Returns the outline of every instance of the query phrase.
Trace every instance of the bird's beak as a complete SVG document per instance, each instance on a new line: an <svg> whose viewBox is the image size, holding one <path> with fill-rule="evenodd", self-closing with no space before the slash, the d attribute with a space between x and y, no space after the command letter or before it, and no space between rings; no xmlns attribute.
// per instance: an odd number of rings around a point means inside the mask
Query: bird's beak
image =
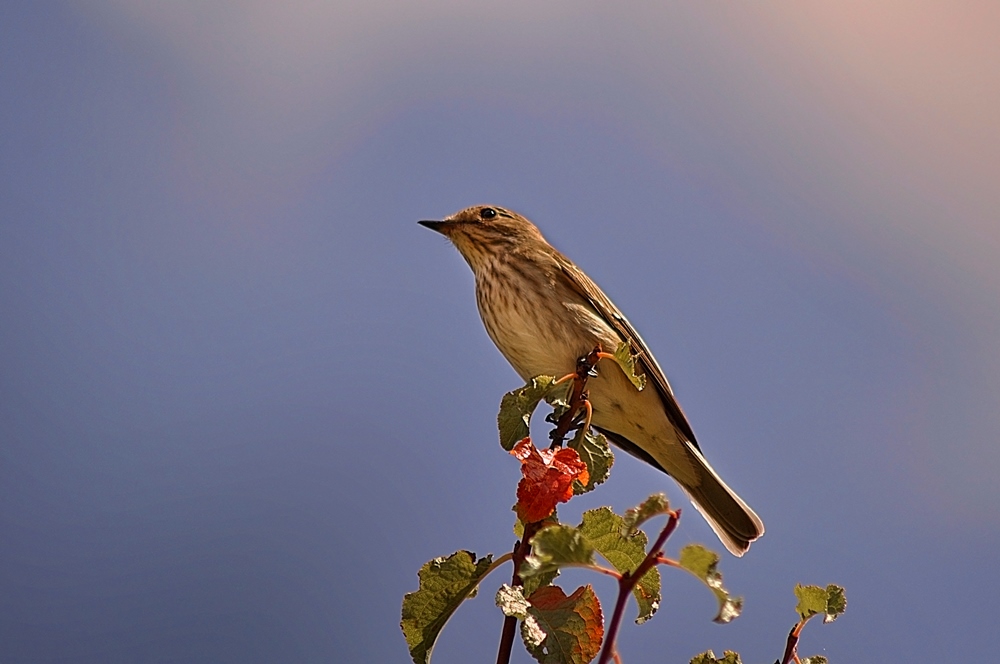
<svg viewBox="0 0 1000 664"><path fill-rule="evenodd" d="M448 223L444 221L434 220L422 220L418 222L419 224L437 232L444 234L444 229Z"/></svg>

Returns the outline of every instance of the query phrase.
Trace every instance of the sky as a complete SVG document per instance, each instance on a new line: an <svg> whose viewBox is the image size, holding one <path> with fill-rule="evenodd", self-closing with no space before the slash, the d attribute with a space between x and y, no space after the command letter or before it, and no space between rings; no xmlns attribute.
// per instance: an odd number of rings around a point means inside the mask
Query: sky
<svg viewBox="0 0 1000 664"><path fill-rule="evenodd" d="M926 1L772 3L400 2L10 1L0 6L0 537L0 660L7 662L408 662L399 605L424 561L462 549L498 555L510 550L518 466L498 445L494 420L501 395L521 383L489 341L475 310L472 275L454 247L415 223L484 202L520 211L604 288L637 327L665 370L710 462L764 519L768 533L742 558L722 556L724 583L746 601L743 615L729 626L714 625L713 598L692 579L667 573L660 613L643 625L625 624L618 643L625 662L685 662L703 650L738 649L747 663L775 660L794 621L794 583L844 585L849 609L835 624L807 626L800 651L839 662L979 659L994 651L992 600L999 592L1000 464L1000 50L997 3ZM493 661L503 619L492 597L510 571L504 567L448 623L434 652L434 662ZM621 511L662 490L682 508L688 504L673 481L621 453L608 483L560 511L572 523L583 509L608 504ZM723 549L690 506L666 552L693 541ZM610 607L613 584L574 571L565 585L591 583Z"/></svg>

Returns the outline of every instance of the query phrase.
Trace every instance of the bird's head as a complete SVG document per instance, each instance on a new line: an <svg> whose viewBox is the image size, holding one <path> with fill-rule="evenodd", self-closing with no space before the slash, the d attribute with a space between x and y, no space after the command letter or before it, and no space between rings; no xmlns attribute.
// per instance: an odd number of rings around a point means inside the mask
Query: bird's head
<svg viewBox="0 0 1000 664"><path fill-rule="evenodd" d="M538 244L548 246L537 227L521 215L497 206L477 205L462 210L442 220L424 220L417 222L444 235L452 242L474 270L499 257Z"/></svg>

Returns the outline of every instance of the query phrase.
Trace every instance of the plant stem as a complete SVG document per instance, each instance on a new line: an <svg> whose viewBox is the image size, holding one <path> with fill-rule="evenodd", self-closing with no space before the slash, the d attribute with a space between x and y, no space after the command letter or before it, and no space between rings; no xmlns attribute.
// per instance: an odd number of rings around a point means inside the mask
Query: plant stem
<svg viewBox="0 0 1000 664"><path fill-rule="evenodd" d="M497 658L497 664L509 664L513 645L517 622L517 618L513 616L505 616Z"/></svg>
<svg viewBox="0 0 1000 664"><path fill-rule="evenodd" d="M581 358L577 362L577 367L568 402L570 407L560 418L555 428L550 434L552 442L551 447L561 447L566 436L573 424L577 415L582 411L587 413L587 421L585 426L589 426L589 414L590 410L586 385L588 378L592 376L596 376L595 367L600 358L601 352L599 345L586 356Z"/></svg>
<svg viewBox="0 0 1000 664"><path fill-rule="evenodd" d="M569 408L560 418L550 436L552 440L551 447L561 447L564 439L571 427L577 414L582 411L586 413L587 420L585 426L589 426L590 408L586 387L587 379L596 374L595 367L602 353L599 344L586 356L578 360L575 374L570 374L557 381L561 382L572 376L573 380L569 401ZM512 554L514 568L511 585L523 587L523 582L519 574L520 566L531 551L530 540L540 528L542 522L525 524L522 539L515 544ZM506 616L503 624L497 659L497 664L509 664L517 622L517 617Z"/></svg>
<svg viewBox="0 0 1000 664"><path fill-rule="evenodd" d="M511 558L513 563L512 586L523 588L523 582L519 574L519 570L521 565L530 553L531 546L530 541L539 529L542 522L525 523L522 539L515 543ZM513 616L505 616L503 624L497 658L497 664L509 664L512 651L517 622L517 618Z"/></svg>
<svg viewBox="0 0 1000 664"><path fill-rule="evenodd" d="M625 606L628 598L635 586L652 567L659 562L665 542L672 533L676 527L680 516L680 509L671 512L668 521L644 559L632 573L624 572L619 580L619 592L600 656L597 664L606 664L615 656L617 635L621 624Z"/></svg>
<svg viewBox="0 0 1000 664"><path fill-rule="evenodd" d="M800 635L807 619L799 621L789 632L783 657L780 663L776 661L776 664L789 664L791 661L800 662L796 652Z"/></svg>

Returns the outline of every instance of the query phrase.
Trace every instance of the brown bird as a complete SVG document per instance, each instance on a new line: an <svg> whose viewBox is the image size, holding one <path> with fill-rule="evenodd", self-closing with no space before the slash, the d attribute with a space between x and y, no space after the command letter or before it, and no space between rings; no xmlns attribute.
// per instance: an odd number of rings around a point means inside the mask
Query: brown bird
<svg viewBox="0 0 1000 664"><path fill-rule="evenodd" d="M624 340L636 354L637 373L645 373L648 386L640 392L613 361L602 360L599 375L587 383L593 408L592 425L620 448L672 476L682 487L730 552L740 557L764 531L763 523L750 507L726 485L707 462L661 368L635 329L605 294L580 268L548 243L534 224L516 213L497 206L472 206L440 221L419 221L450 239L474 271L478 309L490 338L524 381L539 375L563 376L576 370L576 361L598 345L607 350L615 350Z"/></svg>

